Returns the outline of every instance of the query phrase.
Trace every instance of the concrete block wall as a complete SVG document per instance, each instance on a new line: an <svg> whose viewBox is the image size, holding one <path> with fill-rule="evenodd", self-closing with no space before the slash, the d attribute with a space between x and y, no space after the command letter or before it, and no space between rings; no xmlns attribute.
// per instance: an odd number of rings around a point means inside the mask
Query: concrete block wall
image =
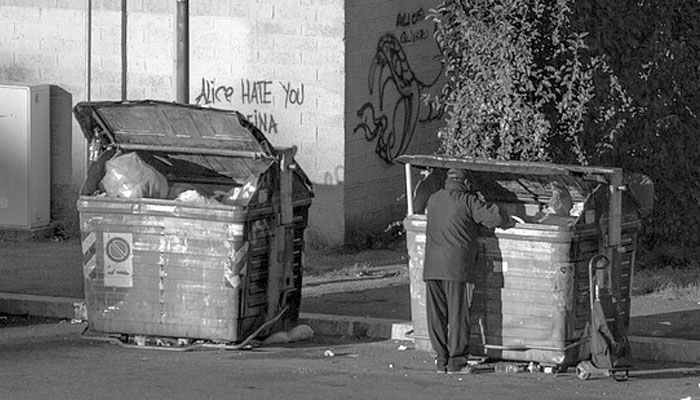
<svg viewBox="0 0 700 400"><path fill-rule="evenodd" d="M50 84L51 186L51 219L74 234L77 229L77 213L75 206L78 189L83 179L85 168L85 151L84 140L71 115L72 102L85 98L85 53L83 1L63 0L36 0L32 1L0 0L0 82L31 85Z"/></svg>
<svg viewBox="0 0 700 400"><path fill-rule="evenodd" d="M345 98L345 128L346 132L345 153L345 189L346 237L351 241L364 240L363 236L383 231L390 223L401 220L406 214L404 167L392 162L400 154L431 154L438 146L437 132L442 120L440 115L423 102L422 96L439 93L443 83L441 66L438 59L439 49L433 37L434 24L426 18L430 9L438 5L440 1L428 0L362 0L346 2L346 79L348 83Z"/></svg>
<svg viewBox="0 0 700 400"><path fill-rule="evenodd" d="M343 170L344 22L343 2L337 0L198 0L190 2L190 103L239 110L261 129L276 146L298 146L297 160L315 184L316 197L312 207L309 232L327 243L342 243L344 231L343 204ZM70 95L72 104L85 100L86 1L82 0L0 0L0 82L36 84L48 83L56 86L56 99L64 110L65 94ZM161 0L128 0L127 5L127 99L175 100L174 66L176 2ZM92 59L91 100L121 100L122 75L121 52L121 2L116 0L92 0ZM85 171L85 141L75 120L68 124L62 115L53 124L53 212L58 219L74 208L75 199ZM75 221L76 214L67 218Z"/></svg>
<svg viewBox="0 0 700 400"><path fill-rule="evenodd" d="M421 99L423 95L438 92L440 70L431 22L424 20L429 8L438 4L433 0L198 0L190 2L190 103L219 108L239 110L258 126L276 146L298 146L297 160L312 180L316 194L310 214L309 241L321 245L348 242L361 235L378 232L405 214L405 201L398 200L404 191L403 169L390 161L400 153L429 153L435 149L438 121ZM85 0L0 0L0 81L9 83L52 84L56 88L52 93L60 109L86 99L86 66ZM128 0L127 5L127 98L175 101L175 32L176 2L163 0ZM120 0L92 0L91 101L121 99L121 23ZM58 219L77 221L72 211L85 171L85 141L75 120L52 110L52 137L55 149L52 153L53 216ZM380 99L380 86L386 90Z"/></svg>
<svg viewBox="0 0 700 400"><path fill-rule="evenodd" d="M211 8L190 1L191 65L190 102L220 108L239 110L261 129L275 146L298 146L297 161L313 182L315 195L310 212L309 241L318 245L343 243L344 237L344 197L343 155L344 151L343 110L345 81L344 77L343 2L338 0L260 0L256 1L210 2ZM228 13L220 5L230 3Z"/></svg>

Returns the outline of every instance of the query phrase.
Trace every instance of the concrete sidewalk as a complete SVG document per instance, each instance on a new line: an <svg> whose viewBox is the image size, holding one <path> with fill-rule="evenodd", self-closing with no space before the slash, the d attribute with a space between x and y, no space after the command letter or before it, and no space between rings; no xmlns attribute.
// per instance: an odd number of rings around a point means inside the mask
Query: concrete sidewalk
<svg viewBox="0 0 700 400"><path fill-rule="evenodd" d="M328 335L382 338L402 338L400 333L410 330L410 293L404 264L373 269L362 277L331 278L305 277L300 322L308 324L319 334ZM29 315L71 319L84 314L80 244L76 241L60 242L0 242L0 314ZM700 363L700 304L689 301L671 301L649 296L632 298L630 330L632 349L635 358L650 360Z"/></svg>

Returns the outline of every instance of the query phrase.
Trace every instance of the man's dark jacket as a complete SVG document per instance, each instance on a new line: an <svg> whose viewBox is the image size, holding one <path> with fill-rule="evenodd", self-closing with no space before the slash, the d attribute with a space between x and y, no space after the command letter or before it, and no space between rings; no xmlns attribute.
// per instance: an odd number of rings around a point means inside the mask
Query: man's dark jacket
<svg viewBox="0 0 700 400"><path fill-rule="evenodd" d="M476 193L469 192L461 182L449 178L445 184L445 188L433 194L428 200L427 213L426 244L423 276L423 280L445 280L465 282L474 282L473 270L476 266L478 224L482 225L491 228L501 225L502 221L498 207L494 204L490 205L481 200Z"/></svg>

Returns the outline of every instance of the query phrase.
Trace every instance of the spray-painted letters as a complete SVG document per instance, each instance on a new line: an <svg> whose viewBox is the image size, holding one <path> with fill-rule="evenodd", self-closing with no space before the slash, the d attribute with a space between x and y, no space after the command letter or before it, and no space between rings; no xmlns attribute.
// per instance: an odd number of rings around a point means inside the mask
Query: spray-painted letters
<svg viewBox="0 0 700 400"><path fill-rule="evenodd" d="M253 80L242 78L238 90L231 85L221 85L216 83L216 79L210 79L202 78L200 91L194 102L199 105L209 105L226 104L233 105L238 102L244 108L251 105L256 106L273 107L272 97L276 95L275 90L279 93L278 98L283 96L285 109L293 105L300 106L304 104L305 98L305 88L303 83L295 85L288 81L277 81L278 87L270 80ZM253 109L251 114L243 111L249 121L266 134L278 134L277 123L273 114L269 112Z"/></svg>
<svg viewBox="0 0 700 400"><path fill-rule="evenodd" d="M399 41L403 44L412 43L428 39L430 36L429 30L424 27L417 27L416 25L426 21L426 17L424 9L421 6L417 11L411 12L403 12L397 14L396 23L396 29L402 29L398 35Z"/></svg>
<svg viewBox="0 0 700 400"><path fill-rule="evenodd" d="M216 86L215 79L207 80L202 78L201 90L199 94L195 99L195 104L201 105L216 104L224 101L231 102L231 98L234 93L234 88L231 86Z"/></svg>

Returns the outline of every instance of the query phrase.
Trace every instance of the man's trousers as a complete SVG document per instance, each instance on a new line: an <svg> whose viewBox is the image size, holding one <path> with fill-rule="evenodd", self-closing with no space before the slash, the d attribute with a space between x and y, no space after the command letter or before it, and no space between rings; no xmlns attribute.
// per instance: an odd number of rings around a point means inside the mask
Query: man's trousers
<svg viewBox="0 0 700 400"><path fill-rule="evenodd" d="M470 322L469 313L474 287L473 283L455 281L439 280L426 280L427 308L427 321L429 338L438 358L438 364L447 364L452 358L455 363L466 362L468 350L470 331Z"/></svg>

